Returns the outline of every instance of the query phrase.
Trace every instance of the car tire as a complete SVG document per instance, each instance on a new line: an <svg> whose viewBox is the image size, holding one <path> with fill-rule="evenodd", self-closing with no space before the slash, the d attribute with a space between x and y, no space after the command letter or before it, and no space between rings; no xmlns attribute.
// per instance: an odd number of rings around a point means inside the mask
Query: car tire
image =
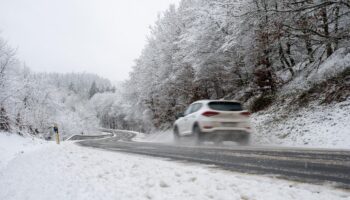
<svg viewBox="0 0 350 200"><path fill-rule="evenodd" d="M174 143L175 142L176 143L180 142L180 138L179 131L177 126L175 126L173 130Z"/></svg>
<svg viewBox="0 0 350 200"><path fill-rule="evenodd" d="M196 145L200 145L202 142L200 136L201 138L201 134L202 134L200 129L198 125L196 125L193 127L192 136L193 144Z"/></svg>

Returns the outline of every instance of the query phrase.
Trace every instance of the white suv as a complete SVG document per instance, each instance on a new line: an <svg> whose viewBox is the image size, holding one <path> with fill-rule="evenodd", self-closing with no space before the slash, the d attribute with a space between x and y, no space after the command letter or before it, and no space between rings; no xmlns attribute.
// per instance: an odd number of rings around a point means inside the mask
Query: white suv
<svg viewBox="0 0 350 200"><path fill-rule="evenodd" d="M251 113L246 110L243 110L242 105L236 101L214 100L201 100L193 103L186 109L185 113L178 115L178 119L174 122L174 137L176 141L179 141L180 137L185 136L190 136L197 144L204 140L214 141L216 143L220 143L223 141L234 141L244 145L249 143L250 135L252 131L249 118Z"/></svg>

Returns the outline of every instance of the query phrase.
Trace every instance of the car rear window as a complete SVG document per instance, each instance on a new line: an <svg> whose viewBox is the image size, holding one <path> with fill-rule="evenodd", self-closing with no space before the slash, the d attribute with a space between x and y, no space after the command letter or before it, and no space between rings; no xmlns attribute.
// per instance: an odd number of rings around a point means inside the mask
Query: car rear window
<svg viewBox="0 0 350 200"><path fill-rule="evenodd" d="M210 102L208 105L210 109L222 111L242 111L243 109L241 104L236 102Z"/></svg>

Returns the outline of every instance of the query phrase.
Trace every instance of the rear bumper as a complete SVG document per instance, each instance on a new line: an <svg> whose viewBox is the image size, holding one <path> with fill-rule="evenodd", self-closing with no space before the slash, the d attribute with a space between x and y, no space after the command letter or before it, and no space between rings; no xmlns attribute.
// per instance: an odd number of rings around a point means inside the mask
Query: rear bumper
<svg viewBox="0 0 350 200"><path fill-rule="evenodd" d="M251 127L249 123L250 122L230 122L238 124L235 126L226 127L222 126L222 122L203 122L199 123L201 130L201 132L205 133L222 134L220 133L227 134L227 132L242 132L251 133L252 131Z"/></svg>

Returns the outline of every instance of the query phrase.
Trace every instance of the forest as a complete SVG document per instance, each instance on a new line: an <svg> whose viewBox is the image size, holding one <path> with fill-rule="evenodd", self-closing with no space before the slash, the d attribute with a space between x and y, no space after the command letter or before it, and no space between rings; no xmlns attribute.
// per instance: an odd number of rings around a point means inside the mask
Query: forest
<svg viewBox="0 0 350 200"><path fill-rule="evenodd" d="M30 134L40 137L45 137L54 124L58 125L60 132L64 138L71 135L96 130L99 126L99 120L94 109L88 100L97 93L104 92L114 92L115 90L110 81L93 74L81 73L60 74L58 73L37 73L33 72L20 61L17 57L15 49L9 46L5 40L1 38L0 43L0 131L15 133L22 135Z"/></svg>
<svg viewBox="0 0 350 200"><path fill-rule="evenodd" d="M0 130L12 129L20 133L24 130L34 133L42 133L55 122L62 124L63 132L78 133L101 126L108 128L136 130L142 132L170 128L177 114L183 111L192 102L201 99L235 99L243 102L250 111L257 112L278 101L281 91L298 92L299 97L305 92L304 83L313 84L312 76L333 56L348 55L350 51L350 0L182 0L178 6L173 5L159 15L158 19L152 27L141 55L136 60L128 80L114 87L109 81L92 74L57 74L33 73L16 59L15 51L2 39L0 49ZM332 73L328 70L320 77L321 81L349 71L350 62L345 66L334 68ZM300 87L287 87L292 83ZM346 99L349 93L344 93ZM334 99L340 101L345 98Z"/></svg>
<svg viewBox="0 0 350 200"><path fill-rule="evenodd" d="M338 0L211 0L182 0L178 7L172 6L160 16L158 20L152 28L146 45L141 55L137 60L129 79L124 86L123 99L120 106L127 110L118 109L117 115L124 119L134 127L146 132L152 129L168 129L175 119L176 114L181 112L192 102L201 99L235 99L244 102L250 111L257 112L277 100L276 94L284 90L295 90L284 86L295 82L303 89L303 82L311 82L310 77L316 73L324 62L332 56L349 53L350 41L350 1ZM344 68L333 70L340 73L349 68L350 62ZM337 76L328 71L321 80L328 76Z"/></svg>

